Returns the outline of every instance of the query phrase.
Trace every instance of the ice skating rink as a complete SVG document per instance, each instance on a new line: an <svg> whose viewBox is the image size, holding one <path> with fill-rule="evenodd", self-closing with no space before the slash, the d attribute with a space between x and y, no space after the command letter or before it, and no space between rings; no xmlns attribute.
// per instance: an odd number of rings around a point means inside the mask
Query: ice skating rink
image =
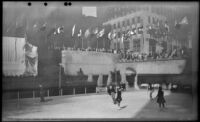
<svg viewBox="0 0 200 122"><path fill-rule="evenodd" d="M152 102L149 98L149 92L146 90L133 90L131 91L126 91L122 93L122 97L121 108L118 108L118 106L113 104L111 97L107 94L89 94L85 95L65 96L61 96L47 97L45 102L41 103L39 98L31 98L16 100L3 100L2 116L2 120L43 120L76 119L109 119L113 120L118 119L144 120L197 120L197 109L196 111L197 105L196 100L190 94L178 93L172 93L169 91L165 91L166 107L165 109L159 109L158 105L155 98ZM156 89L152 96L154 97L158 94Z"/></svg>

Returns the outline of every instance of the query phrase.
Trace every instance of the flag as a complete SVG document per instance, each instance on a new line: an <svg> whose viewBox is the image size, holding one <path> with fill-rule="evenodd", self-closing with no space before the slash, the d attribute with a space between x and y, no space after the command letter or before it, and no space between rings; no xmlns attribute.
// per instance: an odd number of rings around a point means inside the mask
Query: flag
<svg viewBox="0 0 200 122"><path fill-rule="evenodd" d="M60 26L57 30L57 33L60 34L60 33L64 33L64 26L61 27Z"/></svg>
<svg viewBox="0 0 200 122"><path fill-rule="evenodd" d="M46 27L47 23L45 22L40 29L40 31L45 31L46 29Z"/></svg>
<svg viewBox="0 0 200 122"><path fill-rule="evenodd" d="M103 29L97 34L97 38L102 37L104 35L105 29Z"/></svg>
<svg viewBox="0 0 200 122"><path fill-rule="evenodd" d="M122 44L124 41L124 34L122 34L121 39Z"/></svg>
<svg viewBox="0 0 200 122"><path fill-rule="evenodd" d="M60 27L56 28L58 29L54 29L55 31L54 30L54 35L61 34L59 33L64 33L64 26Z"/></svg>
<svg viewBox="0 0 200 122"><path fill-rule="evenodd" d="M90 32L88 28L85 32L85 37L87 38L90 34Z"/></svg>
<svg viewBox="0 0 200 122"><path fill-rule="evenodd" d="M77 25L74 25L72 29L72 37L73 37L75 30L75 26Z"/></svg>
<svg viewBox="0 0 200 122"><path fill-rule="evenodd" d="M116 32L114 32L113 34L112 32L111 39L115 39L116 37Z"/></svg>
<svg viewBox="0 0 200 122"><path fill-rule="evenodd" d="M169 25L168 27L167 23L165 23L165 28L168 33L169 31Z"/></svg>
<svg viewBox="0 0 200 122"><path fill-rule="evenodd" d="M97 34L98 32L98 28L96 28L93 30L93 34Z"/></svg>
<svg viewBox="0 0 200 122"><path fill-rule="evenodd" d="M112 40L111 39L111 32L109 32L108 35L108 39Z"/></svg>
<svg viewBox="0 0 200 122"><path fill-rule="evenodd" d="M33 28L37 28L37 24L35 24L34 23Z"/></svg>
<svg viewBox="0 0 200 122"><path fill-rule="evenodd" d="M138 34L142 34L143 32L143 26L139 27L138 28Z"/></svg>
<svg viewBox="0 0 200 122"><path fill-rule="evenodd" d="M186 16L185 16L179 24L188 24L188 20Z"/></svg>
<svg viewBox="0 0 200 122"><path fill-rule="evenodd" d="M77 36L80 37L82 35L82 31L81 28Z"/></svg>

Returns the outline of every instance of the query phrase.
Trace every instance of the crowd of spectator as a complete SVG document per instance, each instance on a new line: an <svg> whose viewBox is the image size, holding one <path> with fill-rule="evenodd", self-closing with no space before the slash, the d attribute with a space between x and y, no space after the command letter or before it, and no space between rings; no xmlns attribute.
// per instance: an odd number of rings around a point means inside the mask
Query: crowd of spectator
<svg viewBox="0 0 200 122"><path fill-rule="evenodd" d="M170 52L168 52L165 50L164 50L160 53L155 53L157 52L147 54L145 53L141 53L125 50L116 50L112 49L98 48L100 49L94 48L64 48L64 50L79 51L85 51L90 52L88 51L96 52L111 53L115 54L119 54L120 57L120 61L123 62L132 62L143 61L156 60L160 60L175 59L179 59L187 57L187 54L185 50L181 49L175 49Z"/></svg>

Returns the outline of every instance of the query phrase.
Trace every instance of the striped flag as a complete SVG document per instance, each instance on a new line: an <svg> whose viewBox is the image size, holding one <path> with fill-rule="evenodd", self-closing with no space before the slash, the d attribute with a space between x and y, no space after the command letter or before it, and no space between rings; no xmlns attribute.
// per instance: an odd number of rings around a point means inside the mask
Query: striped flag
<svg viewBox="0 0 200 122"><path fill-rule="evenodd" d="M85 32L85 37L87 38L90 34L90 32L88 28Z"/></svg>
<svg viewBox="0 0 200 122"><path fill-rule="evenodd" d="M105 29L103 29L97 34L97 38L102 37L104 35Z"/></svg>
<svg viewBox="0 0 200 122"><path fill-rule="evenodd" d="M75 26L76 26L75 24L72 28L72 37L73 37L75 30Z"/></svg>

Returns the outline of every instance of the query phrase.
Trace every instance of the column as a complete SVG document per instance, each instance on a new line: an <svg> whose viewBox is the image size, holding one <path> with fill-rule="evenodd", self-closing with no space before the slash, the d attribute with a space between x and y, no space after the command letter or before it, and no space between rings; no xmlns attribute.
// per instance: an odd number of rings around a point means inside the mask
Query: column
<svg viewBox="0 0 200 122"><path fill-rule="evenodd" d="M103 85L103 76L104 75L100 74L99 75L97 83L97 86L100 87Z"/></svg>
<svg viewBox="0 0 200 122"><path fill-rule="evenodd" d="M126 88L128 88L128 83L126 79L126 75L127 74L123 73L121 75L121 81L126 84Z"/></svg>
<svg viewBox="0 0 200 122"><path fill-rule="evenodd" d="M111 74L110 72L108 75L107 84L107 86L111 84L112 81Z"/></svg>
<svg viewBox="0 0 200 122"><path fill-rule="evenodd" d="M138 74L136 74L135 77L134 84L134 88L137 90L139 90L138 83Z"/></svg>
<svg viewBox="0 0 200 122"><path fill-rule="evenodd" d="M90 82L94 81L93 80L92 76L94 75L90 74L88 76L88 80L86 81Z"/></svg>

